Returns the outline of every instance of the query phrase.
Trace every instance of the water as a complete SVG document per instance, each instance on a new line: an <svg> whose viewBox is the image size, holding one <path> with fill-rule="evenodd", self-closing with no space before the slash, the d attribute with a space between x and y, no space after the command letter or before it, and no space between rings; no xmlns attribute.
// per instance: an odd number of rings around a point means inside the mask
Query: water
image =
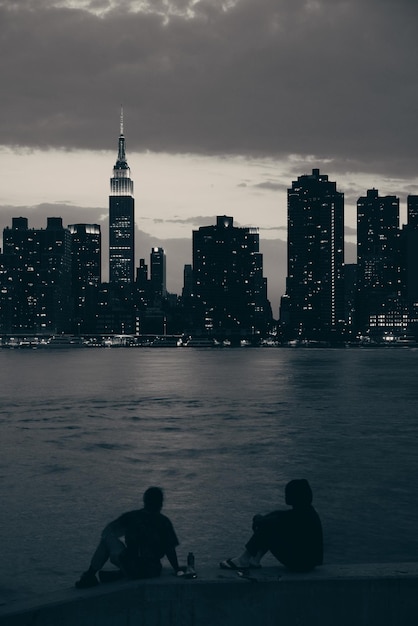
<svg viewBox="0 0 418 626"><path fill-rule="evenodd" d="M1 450L0 473L2 564L0 571L0 596L14 599L71 586L87 564L104 525L123 511L140 507L142 492L150 485L161 485L166 493L165 511L173 521L181 543L179 554L182 563L190 550L195 553L197 569L238 553L249 535L252 515L283 507L283 489L288 479L306 476L313 487L315 504L324 524L326 562L334 563L418 561L418 453L417 383L418 351L410 349L298 349L252 348L212 350L158 349L65 350L59 351L0 351L1 384L0 399Z"/></svg>

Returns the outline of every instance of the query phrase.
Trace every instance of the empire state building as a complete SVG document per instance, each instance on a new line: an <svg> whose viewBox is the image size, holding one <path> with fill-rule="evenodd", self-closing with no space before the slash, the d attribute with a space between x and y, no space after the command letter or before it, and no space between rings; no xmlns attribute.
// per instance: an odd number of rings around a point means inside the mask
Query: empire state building
<svg viewBox="0 0 418 626"><path fill-rule="evenodd" d="M118 155L116 163L113 169L113 175L110 181L109 212L109 283L114 286L124 286L131 285L134 279L134 236L135 226L134 211L133 182L130 177L130 169L127 162L125 151L125 139L123 129L123 111L121 111L120 124L120 132L118 144Z"/></svg>

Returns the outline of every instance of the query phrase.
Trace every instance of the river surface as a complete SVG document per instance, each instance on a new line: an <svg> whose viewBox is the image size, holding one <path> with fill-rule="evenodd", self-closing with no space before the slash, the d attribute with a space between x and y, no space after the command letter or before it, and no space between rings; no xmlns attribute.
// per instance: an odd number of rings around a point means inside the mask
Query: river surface
<svg viewBox="0 0 418 626"><path fill-rule="evenodd" d="M283 490L289 479L307 477L313 489L315 506L324 524L326 562L331 563L418 561L418 349L296 349L260 348L212 349L134 349L36 350L0 350L0 479L2 558L0 573L0 598L15 599L70 587L86 567L104 525L124 511L140 507L143 490L153 484L165 490L165 513L172 519L181 543L178 552L182 563L190 550L195 553L197 569L239 553L249 536L252 515L284 507Z"/></svg>

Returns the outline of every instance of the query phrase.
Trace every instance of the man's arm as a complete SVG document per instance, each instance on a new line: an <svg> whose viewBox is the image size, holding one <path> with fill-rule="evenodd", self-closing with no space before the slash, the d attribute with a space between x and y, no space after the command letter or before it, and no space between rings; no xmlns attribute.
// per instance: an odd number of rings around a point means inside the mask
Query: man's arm
<svg viewBox="0 0 418 626"><path fill-rule="evenodd" d="M104 529L102 533L102 538L106 538L109 534L119 538L125 535L127 524L129 520L129 513L124 513L116 519L109 523Z"/></svg>
<svg viewBox="0 0 418 626"><path fill-rule="evenodd" d="M166 555L169 562L173 569L176 573L178 572L180 568L179 567L177 555L175 547L172 547L167 550Z"/></svg>

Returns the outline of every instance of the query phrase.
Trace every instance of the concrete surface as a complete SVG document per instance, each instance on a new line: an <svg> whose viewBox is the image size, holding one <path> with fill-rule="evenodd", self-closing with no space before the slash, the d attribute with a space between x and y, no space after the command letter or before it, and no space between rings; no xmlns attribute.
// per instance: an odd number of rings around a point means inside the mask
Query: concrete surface
<svg viewBox="0 0 418 626"><path fill-rule="evenodd" d="M242 577L236 573L213 568L199 571L197 580L186 580L175 577L165 569L160 579L112 583L81 591L72 589L39 597L26 602L12 601L0 607L0 626L248 626L418 626L418 563L387 564L335 565L324 566L309 574L289 574L281 567L267 567L252 572L248 578Z"/></svg>

